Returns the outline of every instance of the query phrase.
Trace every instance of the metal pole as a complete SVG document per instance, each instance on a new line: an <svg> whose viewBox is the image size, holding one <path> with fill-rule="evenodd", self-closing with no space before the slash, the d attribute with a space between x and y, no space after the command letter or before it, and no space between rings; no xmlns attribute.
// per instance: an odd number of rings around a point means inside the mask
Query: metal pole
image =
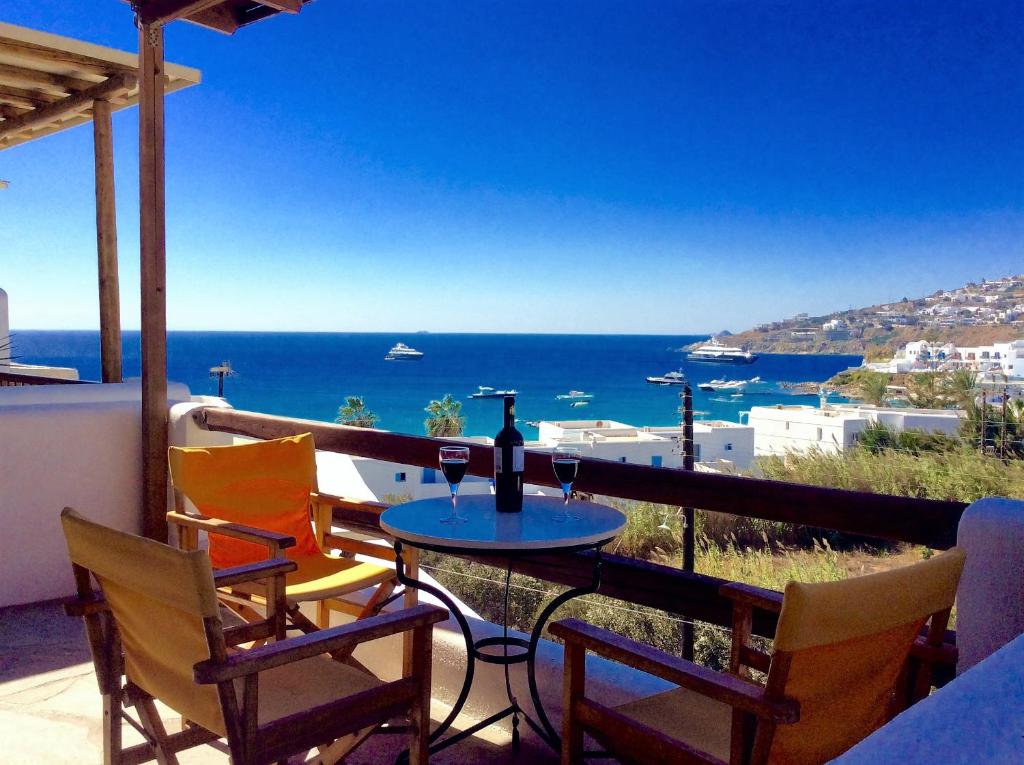
<svg viewBox="0 0 1024 765"><path fill-rule="evenodd" d="M692 389L687 381L683 389L683 470L693 471L695 466L695 453L693 435L693 410ZM694 507L682 507L683 524L682 535L682 567L684 571L693 573L694 569L695 536ZM694 645L694 628L691 621L685 621L682 627L682 654L685 659L693 661Z"/></svg>
<svg viewBox="0 0 1024 765"><path fill-rule="evenodd" d="M1007 412L1007 405L1008 391L1005 385L1002 394L1001 417L1000 450L1000 458L1006 459Z"/></svg>

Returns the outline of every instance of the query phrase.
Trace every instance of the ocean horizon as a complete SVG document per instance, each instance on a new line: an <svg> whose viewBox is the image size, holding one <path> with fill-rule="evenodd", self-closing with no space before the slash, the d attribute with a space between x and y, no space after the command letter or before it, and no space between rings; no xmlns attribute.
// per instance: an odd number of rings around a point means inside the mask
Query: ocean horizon
<svg viewBox="0 0 1024 765"><path fill-rule="evenodd" d="M527 439L537 433L524 422L541 420L604 419L653 426L677 424L680 388L647 384L644 377L681 369L692 384L698 418L734 420L752 405L818 403L817 395L799 395L777 387L780 382L822 382L839 371L861 363L862 356L764 354L752 365L688 364L680 347L707 339L707 335L596 335L399 332L280 332L168 331L168 380L186 384L194 394L216 395L217 383L208 369L229 360L236 374L225 380L225 397L235 408L313 420L333 421L346 396L363 396L367 407L379 416L378 428L422 435L428 401L450 394L462 402L467 435L494 435L501 426L500 400L467 398L481 386L518 390L517 412ZM100 379L99 331L81 330L12 330L12 355L19 362L75 367L83 379ZM698 390L697 384L714 378L745 379L758 375L768 383L765 392L732 398ZM123 364L125 379L140 375L139 331L123 332ZM424 352L423 360L410 362L384 361L385 354L398 341ZM587 406L575 408L555 397L572 389L594 394Z"/></svg>

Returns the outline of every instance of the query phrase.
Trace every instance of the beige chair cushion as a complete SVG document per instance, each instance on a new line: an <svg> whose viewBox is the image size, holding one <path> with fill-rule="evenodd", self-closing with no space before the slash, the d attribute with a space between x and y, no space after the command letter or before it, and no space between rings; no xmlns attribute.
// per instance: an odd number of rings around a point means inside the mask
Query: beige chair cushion
<svg viewBox="0 0 1024 765"><path fill-rule="evenodd" d="M264 671L259 674L259 725L263 725L290 715L305 711L315 706L323 704L383 685L382 681L362 671L324 656L319 656ZM240 699L244 680L237 680L236 686Z"/></svg>
<svg viewBox="0 0 1024 765"><path fill-rule="evenodd" d="M682 688L678 688L624 704L614 710L677 740L727 762L730 754L731 708L725 704Z"/></svg>

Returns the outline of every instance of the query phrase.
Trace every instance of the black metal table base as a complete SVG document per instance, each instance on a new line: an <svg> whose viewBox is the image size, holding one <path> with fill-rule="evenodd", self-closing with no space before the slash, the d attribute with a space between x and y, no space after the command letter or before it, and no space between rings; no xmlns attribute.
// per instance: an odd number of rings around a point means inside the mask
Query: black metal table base
<svg viewBox="0 0 1024 765"><path fill-rule="evenodd" d="M506 572L503 611L503 634L474 641L468 621L447 593L435 586L407 576L402 551L402 542L395 541L397 578L403 585L429 593L445 605L456 620L464 636L467 656L465 680L456 701L448 715L430 735L431 753L444 749L507 717L512 716L512 745L514 751L518 750L520 741L519 726L521 717L554 751L559 751L561 746L560 736L548 719L541 700L536 678L536 653L543 630L547 622L558 608L573 598L597 592L600 585L601 558L599 545L595 547L592 581L587 585L570 589L557 596L542 610L528 640L508 635L508 609L511 569L511 559ZM442 739L462 710L472 687L476 661L503 666L509 706L463 730ZM529 689L536 720L520 705L512 690L509 666L526 662ZM501 653L493 653L485 649L502 648Z"/></svg>

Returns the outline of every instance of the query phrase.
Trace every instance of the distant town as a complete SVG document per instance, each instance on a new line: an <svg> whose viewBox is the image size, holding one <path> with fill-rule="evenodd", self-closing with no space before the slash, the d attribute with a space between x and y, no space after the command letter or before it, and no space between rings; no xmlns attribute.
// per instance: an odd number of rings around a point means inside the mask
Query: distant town
<svg viewBox="0 0 1024 765"><path fill-rule="evenodd" d="M897 302L815 316L802 313L791 318L761 325L730 337L730 344L741 345L755 352L786 353L841 353L862 354L870 361L887 360L909 343L922 340L935 345L975 347L1010 341L1024 336L1024 274L993 280L984 280L951 290L940 290L926 297L903 299Z"/></svg>

